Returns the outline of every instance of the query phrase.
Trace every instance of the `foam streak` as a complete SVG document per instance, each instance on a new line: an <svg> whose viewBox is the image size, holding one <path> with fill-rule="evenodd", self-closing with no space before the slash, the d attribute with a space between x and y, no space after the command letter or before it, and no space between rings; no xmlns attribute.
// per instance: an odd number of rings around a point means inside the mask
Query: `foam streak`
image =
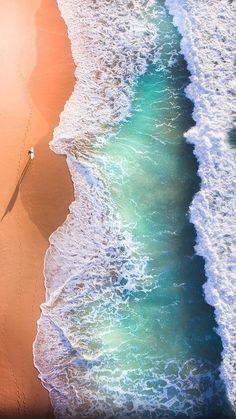
<svg viewBox="0 0 236 419"><path fill-rule="evenodd" d="M236 287L235 283L236 273L236 230L235 219L236 197L235 193L236 183L236 155L235 150L231 149L228 139L229 134L235 120L236 106L235 96L236 90L234 62L236 42L235 37L235 15L236 7L235 2L224 0L199 1L191 0L166 0L166 4L170 12L174 17L174 22L182 36L181 48L191 73L191 83L186 90L186 94L194 102L194 111L193 115L196 125L186 133L187 141L195 145L195 154L199 163L199 175L201 179L201 189L195 196L190 209L191 220L194 224L197 231L197 240L196 249L197 253L205 258L206 263L205 267L208 280L204 287L207 302L215 307L215 312L218 325L218 332L222 339L224 349L222 354L223 358L221 373L226 385L229 399L236 410L236 353L235 349L236 339L235 327L236 321Z"/></svg>

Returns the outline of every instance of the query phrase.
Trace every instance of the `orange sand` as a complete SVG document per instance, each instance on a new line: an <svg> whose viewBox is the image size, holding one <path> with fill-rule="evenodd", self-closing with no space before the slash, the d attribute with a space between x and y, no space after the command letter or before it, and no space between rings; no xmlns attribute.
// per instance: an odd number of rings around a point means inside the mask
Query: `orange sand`
<svg viewBox="0 0 236 419"><path fill-rule="evenodd" d="M52 417L48 394L38 378L38 372L33 366L32 345L36 332L36 321L40 315L39 305L44 301L43 268L44 255L48 245L48 237L65 219L69 204L73 199L72 186L64 157L56 155L48 149L48 143L52 137L52 132L59 120L59 115L72 91L74 83L74 67L65 25L58 10L56 0L1 0L0 5L0 128L0 177L1 181L0 204L0 267L1 274L0 287L0 417L25 418L47 418ZM28 159L27 152L30 146L35 146L36 158L27 166ZM24 177L20 185L17 184L25 167Z"/></svg>

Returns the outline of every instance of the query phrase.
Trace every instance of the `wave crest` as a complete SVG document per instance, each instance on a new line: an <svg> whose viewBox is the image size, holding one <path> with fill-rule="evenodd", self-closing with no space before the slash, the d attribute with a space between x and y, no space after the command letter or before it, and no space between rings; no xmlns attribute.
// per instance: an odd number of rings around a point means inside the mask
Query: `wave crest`
<svg viewBox="0 0 236 419"><path fill-rule="evenodd" d="M174 18L174 22L182 36L181 47L191 73L191 83L186 90L186 94L194 102L194 110L193 115L196 125L185 134L187 141L195 145L195 154L199 163L199 175L201 179L201 189L194 197L190 210L191 220L194 224L197 231L196 252L206 260L205 268L208 280L204 287L207 302L215 307L215 313L219 332L224 347L221 374L225 382L229 398L236 411L236 353L235 349L236 341L235 325L236 321L236 286L235 282L236 268L236 230L235 219L236 197L235 193L236 185L236 150L232 149L229 142L229 134L234 125L236 113L235 55L235 15L236 7L235 2L230 2L226 0L217 0L206 2L196 2L192 0L166 0L166 5Z"/></svg>

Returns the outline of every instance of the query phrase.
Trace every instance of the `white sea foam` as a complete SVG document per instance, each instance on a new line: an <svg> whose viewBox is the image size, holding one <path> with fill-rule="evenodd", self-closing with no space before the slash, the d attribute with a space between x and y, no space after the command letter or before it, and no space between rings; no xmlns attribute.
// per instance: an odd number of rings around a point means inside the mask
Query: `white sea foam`
<svg viewBox="0 0 236 419"><path fill-rule="evenodd" d="M156 26L152 22L155 2L151 0L131 0L128 5L126 0L111 1L107 0L58 0L58 4L68 28L74 60L76 64L76 85L73 93L60 117L60 124L55 130L51 146L55 152L67 154L67 160L74 184L75 200L70 207L70 213L66 221L50 238L50 245L45 260L46 302L41 306L42 314L38 324L38 331L34 346L34 362L39 371L42 382L49 391L56 416L63 418L86 414L101 412L109 405L102 397L98 399L96 391L91 382L90 369L104 355L105 350L100 344L99 331L94 330L94 318L105 324L116 324L116 309L124 304L130 291L134 289L144 290L150 279L145 274L145 258L138 256L138 248L129 233L125 232L115 214L107 185L102 174L92 148L99 145L112 130L114 126L128 115L133 86L136 77L144 72L150 60L154 60L156 52L157 38Z"/></svg>
<svg viewBox="0 0 236 419"><path fill-rule="evenodd" d="M124 412L130 415L130 408L135 415L135 407L128 403L129 397L139 403L140 417L146 417L145 409L155 410L158 401L160 407L178 412L188 412L190 417L202 396L200 390L203 380L210 381L215 377L209 377L206 369L205 375L201 365L191 365L191 361L182 367L172 361L172 365L168 373L169 363L159 367L166 373L159 378L164 380L158 391L156 379L150 380L147 393L142 393L147 384L143 371L137 369L137 380L131 380L129 375L133 371L122 372L123 376L116 376L117 372L112 370L112 349L105 346L106 334L112 326L118 335L120 317L130 291L135 288L145 291L151 281L145 274L145 261L138 253L138 247L116 217L109 191L97 158L92 149L94 145L100 145L116 124L128 115L135 77L144 72L148 63L156 54L156 26L152 24L154 1L138 0L129 1L123 0L112 1L98 0L58 0L59 7L68 26L76 68L76 85L72 96L67 103L51 145L56 152L66 153L75 188L75 201L71 206L67 221L50 237L50 245L45 262L45 274L47 291L46 302L42 306L42 315L38 324L38 332L34 347L34 359L44 385L48 388L56 416L60 418L85 417L104 417L104 412L111 417L116 411L116 417L124 417ZM192 382L196 383L195 397L188 392ZM130 393L125 393L120 380L130 388ZM100 388L96 384L96 365L98 369ZM156 357L153 361L153 374L156 373ZM179 370L177 375L171 373L172 368ZM152 368L148 372L148 379L152 378ZM96 329L95 318L101 327ZM107 396L112 393L113 403ZM105 370L107 361L109 365L109 371ZM113 379L109 382L108 372ZM174 397L167 396L169 391Z"/></svg>
<svg viewBox="0 0 236 419"><path fill-rule="evenodd" d="M112 128L128 114L132 89L136 76L144 73L149 62L153 59L156 52L157 40L157 32L156 27L152 21L155 13L155 0L132 0L127 4L127 0L119 0L115 2L108 0L58 0L58 4L67 26L72 48L73 57L76 65L75 75L77 80L74 91L61 116L61 122L55 130L54 137L51 145L55 151L63 152L67 151L68 144L65 139L69 140L70 153L73 145L80 150L96 139L97 144Z"/></svg>
<svg viewBox="0 0 236 419"><path fill-rule="evenodd" d="M190 209L191 220L195 225L197 232L197 239L196 250L199 255L203 256L206 262L205 268L208 280L204 287L207 302L215 307L215 313L218 325L218 332L221 337L223 345L223 360L221 368L221 375L225 382L229 399L236 411L236 333L235 329L236 321L236 222L235 218L236 202L236 150L229 144L229 135L235 121L236 105L235 57L236 45L235 32L236 2L227 0L166 0L166 4L170 12L174 17L174 22L182 36L181 48L191 73L191 82L186 91L187 96L194 102L194 111L193 115L196 125L186 133L187 141L194 144L196 156L199 162L199 175L201 179L201 190L195 196Z"/></svg>

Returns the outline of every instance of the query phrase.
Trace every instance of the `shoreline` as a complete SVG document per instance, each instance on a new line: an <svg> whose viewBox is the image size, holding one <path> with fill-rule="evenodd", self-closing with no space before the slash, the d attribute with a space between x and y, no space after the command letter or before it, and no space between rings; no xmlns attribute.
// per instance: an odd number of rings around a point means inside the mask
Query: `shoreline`
<svg viewBox="0 0 236 419"><path fill-rule="evenodd" d="M36 333L36 322L41 314L39 308L45 297L43 270L44 257L48 244L49 235L65 220L69 205L73 199L73 187L64 156L55 155L49 148L49 142L52 138L54 129L59 121L59 116L74 87L74 66L65 24L61 16L56 2L50 0L14 1L10 3L4 0L0 7L2 17L0 50L3 60L1 71L2 88L1 115L1 156L0 174L4 182L1 186L1 210L0 243L0 265L2 273L1 292L0 369L1 373L0 398L0 417L53 417L48 394L38 378L38 373L33 364L33 351L32 346ZM27 151L31 146L35 147L36 157L30 164L20 186L16 184L28 161Z"/></svg>

